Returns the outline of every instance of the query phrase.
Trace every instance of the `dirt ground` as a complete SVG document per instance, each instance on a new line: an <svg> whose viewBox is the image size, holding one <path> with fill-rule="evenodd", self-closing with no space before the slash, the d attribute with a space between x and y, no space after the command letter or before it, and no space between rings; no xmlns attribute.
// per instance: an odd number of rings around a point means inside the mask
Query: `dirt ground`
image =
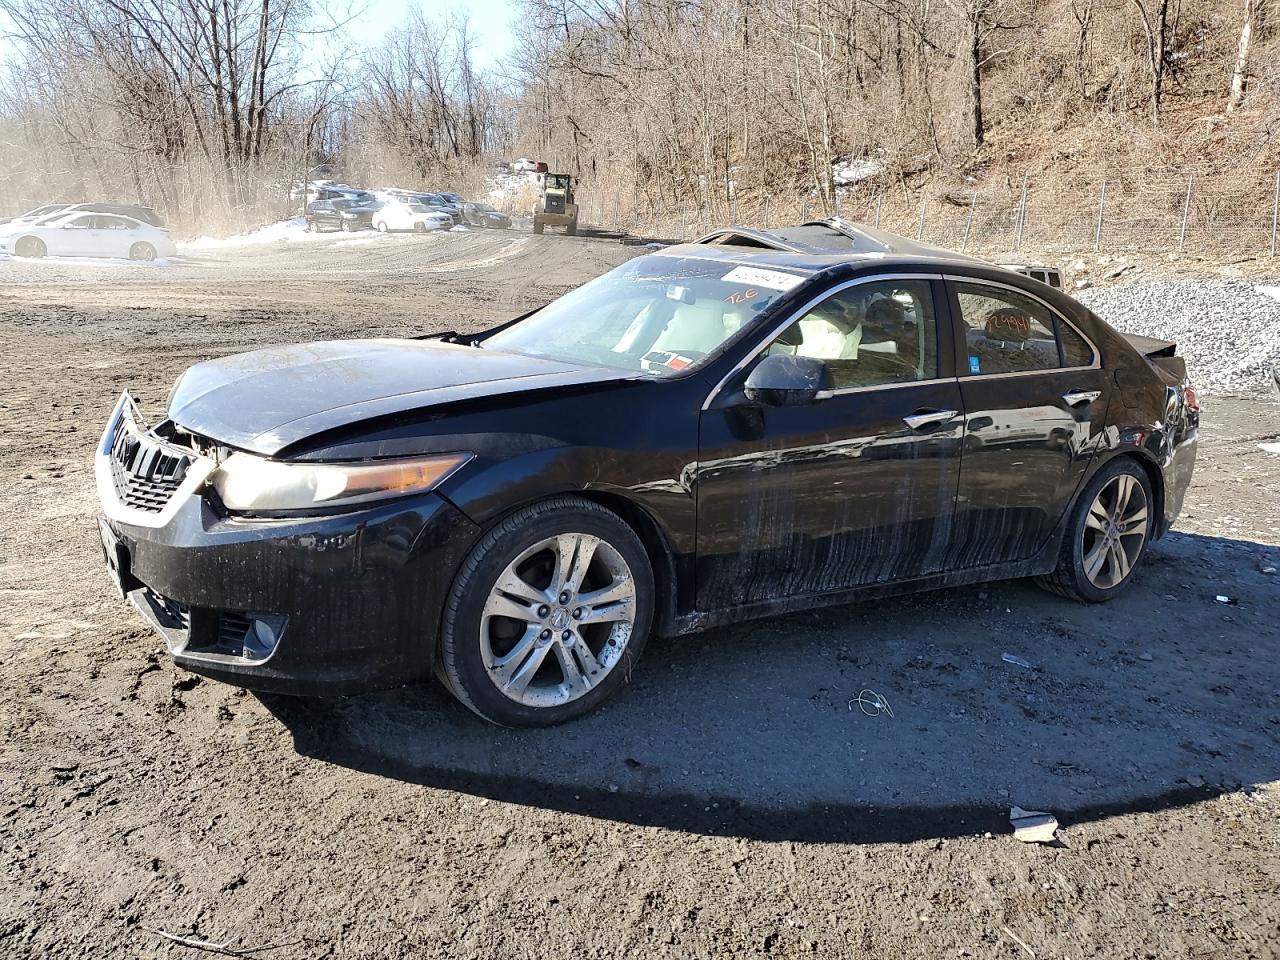
<svg viewBox="0 0 1280 960"><path fill-rule="evenodd" d="M117 393L127 385L154 416L174 379L192 361L268 342L474 328L537 304L637 252L607 240L478 233L420 237L361 237L214 251L166 267L0 262L0 957L189 958L208 954L162 939L157 930L244 947L279 945L268 958L835 957L1263 958L1280 956L1280 573L1280 458L1257 447L1280 434L1280 405L1261 400L1209 396L1196 480L1177 531L1155 547L1131 591L1105 608L1083 608L1014 581L780 618L650 646L630 689L598 714L558 729L519 733L488 727L433 686L331 702L262 698L177 671L135 614L111 595L95 537L91 452ZM1009 834L1008 805L1053 811L1063 825L1059 847L1020 844ZM895 715L869 718L849 703L865 688L884 695Z"/></svg>

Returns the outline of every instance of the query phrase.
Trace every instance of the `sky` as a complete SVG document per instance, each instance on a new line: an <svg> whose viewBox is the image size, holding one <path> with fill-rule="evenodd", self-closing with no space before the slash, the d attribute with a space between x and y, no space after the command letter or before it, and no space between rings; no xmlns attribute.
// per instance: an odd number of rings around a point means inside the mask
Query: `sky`
<svg viewBox="0 0 1280 960"><path fill-rule="evenodd" d="M470 26L475 35L477 67L486 68L494 65L510 52L513 42L511 23L516 14L516 0L362 0L354 0L357 5L363 6L363 11L350 26L349 32L363 44L372 45L406 19L407 12L416 4L432 16L442 19L455 12L464 13L469 16Z"/></svg>
<svg viewBox="0 0 1280 960"><path fill-rule="evenodd" d="M409 9L416 4L429 14L442 18L453 12L467 13L476 41L476 63L482 69L494 66L511 50L513 43L511 24L517 13L517 0L353 0L350 5L360 12L347 28L347 32L362 46L373 45L405 19ZM14 44L3 35L13 27L0 10L0 66L14 53Z"/></svg>

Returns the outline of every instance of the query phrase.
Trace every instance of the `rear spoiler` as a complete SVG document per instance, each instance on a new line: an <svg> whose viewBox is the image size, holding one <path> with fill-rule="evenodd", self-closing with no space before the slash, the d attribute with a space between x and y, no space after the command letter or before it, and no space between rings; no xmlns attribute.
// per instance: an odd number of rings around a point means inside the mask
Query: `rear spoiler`
<svg viewBox="0 0 1280 960"><path fill-rule="evenodd" d="M1137 350L1149 359L1174 357L1176 353L1176 343L1134 334L1122 334L1125 340Z"/></svg>

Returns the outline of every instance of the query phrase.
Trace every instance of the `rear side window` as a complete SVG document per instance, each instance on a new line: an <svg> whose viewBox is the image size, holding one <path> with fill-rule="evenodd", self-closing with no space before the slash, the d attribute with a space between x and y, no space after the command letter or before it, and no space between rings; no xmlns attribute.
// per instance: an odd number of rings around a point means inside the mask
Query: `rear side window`
<svg viewBox="0 0 1280 960"><path fill-rule="evenodd" d="M965 329L966 368L963 372L973 375L1008 373L1053 369L1060 365L1053 318L1049 310L1037 301L1007 288L960 282L955 285Z"/></svg>

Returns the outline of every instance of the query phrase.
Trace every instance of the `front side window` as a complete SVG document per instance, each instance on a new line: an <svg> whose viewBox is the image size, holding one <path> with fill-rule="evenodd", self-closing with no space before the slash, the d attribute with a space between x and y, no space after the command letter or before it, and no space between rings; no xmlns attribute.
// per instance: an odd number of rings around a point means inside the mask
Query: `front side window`
<svg viewBox="0 0 1280 960"><path fill-rule="evenodd" d="M586 284L484 341L482 346L573 362L620 368L658 377L673 376L696 366L786 292L806 280L805 276L779 269L741 265L723 261L655 254L639 257Z"/></svg>
<svg viewBox="0 0 1280 960"><path fill-rule="evenodd" d="M1052 369L1060 366L1054 319L1048 308L1038 301L1010 289L974 283L958 282L956 288L964 330L967 368L960 372L972 375L1024 372Z"/></svg>
<svg viewBox="0 0 1280 960"><path fill-rule="evenodd" d="M824 361L831 373L835 389L869 387L931 379L937 377L937 337L932 294L928 280L891 280L854 285L832 296L799 318L768 346L766 353L801 356Z"/></svg>
<svg viewBox="0 0 1280 960"><path fill-rule="evenodd" d="M82 216L71 219L65 226L71 229L90 229L94 224L94 218L90 216Z"/></svg>

